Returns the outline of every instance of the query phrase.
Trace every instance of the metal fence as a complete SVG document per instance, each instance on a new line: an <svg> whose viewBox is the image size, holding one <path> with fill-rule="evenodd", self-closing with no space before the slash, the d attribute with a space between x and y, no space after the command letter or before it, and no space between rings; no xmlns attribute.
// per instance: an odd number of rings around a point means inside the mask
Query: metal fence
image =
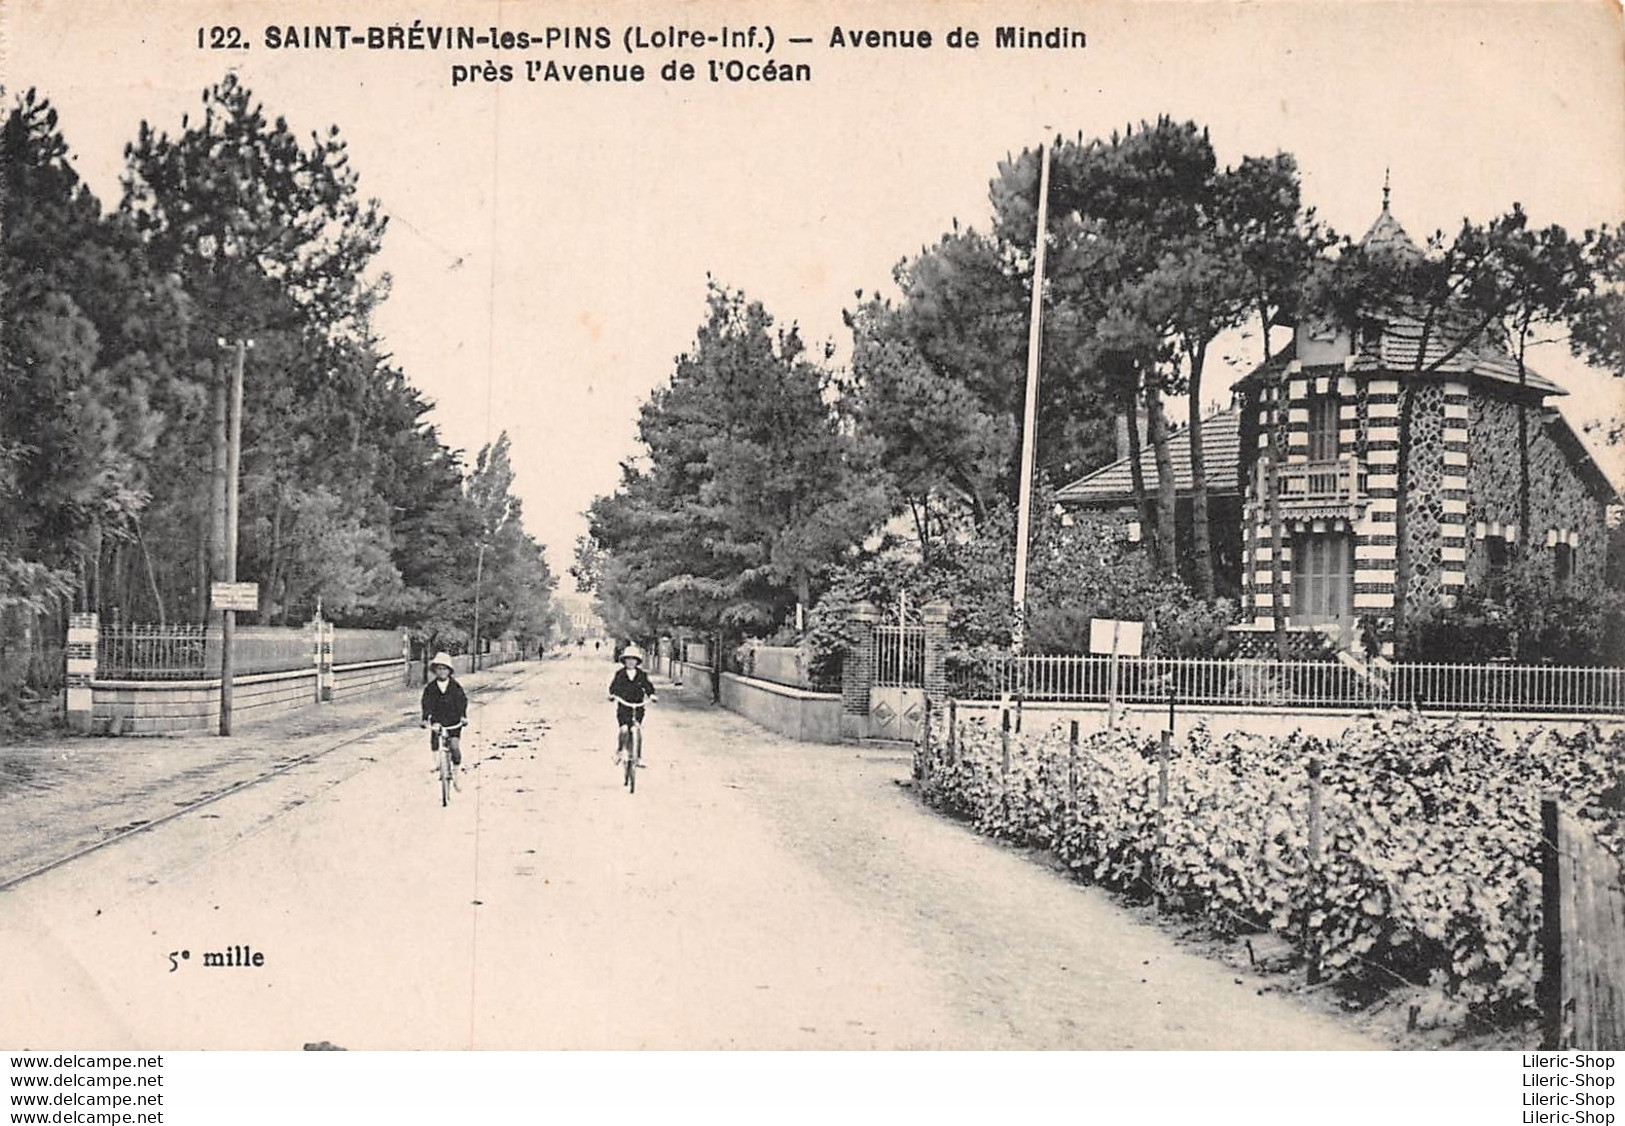
<svg viewBox="0 0 1625 1126"><path fill-rule="evenodd" d="M1357 666L1335 661L1226 660L1183 658L1117 658L1114 675L1112 658L1105 656L1006 656L950 663L951 684L961 698L996 698L1006 694L1036 701L1106 702L1113 693L1124 703L1162 703L1173 692L1183 705L1358 708L1400 706L1479 712L1625 715L1625 668L1496 665L1408 664Z"/></svg>
<svg viewBox="0 0 1625 1126"><path fill-rule="evenodd" d="M877 625L872 634L874 687L918 687L924 684L925 652L925 631L922 625Z"/></svg>
<svg viewBox="0 0 1625 1126"><path fill-rule="evenodd" d="M104 623L101 627L97 656L97 676L102 679L177 680L201 679L206 677L208 642L206 628L201 625L175 624L156 625Z"/></svg>
<svg viewBox="0 0 1625 1126"><path fill-rule="evenodd" d="M103 624L99 634L97 678L104 680L206 680L220 676L222 636L220 629L194 624ZM314 669L314 639L310 625L298 626L240 626L234 637L234 665L237 675ZM401 658L401 633L397 630L335 629L333 636L335 664Z"/></svg>

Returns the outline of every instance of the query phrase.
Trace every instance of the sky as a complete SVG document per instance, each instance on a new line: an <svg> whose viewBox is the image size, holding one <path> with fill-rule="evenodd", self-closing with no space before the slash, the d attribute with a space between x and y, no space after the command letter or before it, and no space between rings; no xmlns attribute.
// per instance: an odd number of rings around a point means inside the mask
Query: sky
<svg viewBox="0 0 1625 1126"><path fill-rule="evenodd" d="M468 453L508 432L527 525L562 575L592 497L615 488L622 460L636 453L636 409L691 344L703 316L707 277L742 290L812 342L834 341L839 362L849 344L840 317L859 291L891 292L891 268L959 223L986 224L987 187L999 160L1052 134L1096 136L1164 113L1208 125L1221 163L1285 149L1298 157L1306 201L1338 231L1358 236L1378 214L1385 173L1391 176L1394 213L1414 237L1497 215L1519 200L1537 221L1579 229L1625 218L1625 37L1617 2L1450 3L1143 0L1137 3L762 3L372 3L8 0L0 8L0 75L11 92L36 86L55 103L78 170L107 205L116 204L123 148L144 121L174 133L205 87L233 68L268 108L302 133L339 126L365 192L392 217L379 267L392 275L392 294L376 320L388 350L430 400L444 441ZM611 49L271 50L266 26L411 24L545 33L546 28L607 27ZM1548 347L1531 362L1572 391L1562 408L1576 426L1625 415L1620 386ZM772 29L776 47L624 51L624 34L637 25L648 39L665 30ZM644 65L645 82L596 85L525 80L525 63ZM809 62L809 83L708 82L711 60ZM993 45L997 25L1082 30L1083 49L1016 50ZM834 30L930 30L930 48L833 47ZM453 82L453 66L492 62L516 67L513 82ZM210 50L212 27L241 29L247 50ZM661 81L662 63L692 61L695 81ZM1625 455L1597 448L1615 480L1625 484ZM977 49L946 45L955 27L979 33Z"/></svg>

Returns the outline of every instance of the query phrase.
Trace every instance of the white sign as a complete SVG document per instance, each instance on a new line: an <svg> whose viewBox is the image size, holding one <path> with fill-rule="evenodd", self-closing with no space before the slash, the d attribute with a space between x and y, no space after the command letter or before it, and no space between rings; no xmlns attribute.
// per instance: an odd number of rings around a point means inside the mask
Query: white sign
<svg viewBox="0 0 1625 1126"><path fill-rule="evenodd" d="M1108 619L1090 619L1090 653L1095 654L1113 654L1137 657L1141 655L1143 640L1143 623L1138 621L1124 621Z"/></svg>
<svg viewBox="0 0 1625 1126"><path fill-rule="evenodd" d="M211 604L215 610L258 611L259 588L257 582L213 582L211 586Z"/></svg>

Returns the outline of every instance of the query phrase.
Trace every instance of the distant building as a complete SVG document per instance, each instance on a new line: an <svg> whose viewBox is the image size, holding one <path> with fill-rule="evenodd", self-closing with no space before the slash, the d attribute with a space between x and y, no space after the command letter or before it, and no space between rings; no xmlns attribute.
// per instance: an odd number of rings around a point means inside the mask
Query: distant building
<svg viewBox="0 0 1625 1126"><path fill-rule="evenodd" d="M600 640L607 637L606 627L594 609L592 596L578 592L555 593L553 601L569 616L569 641L582 640Z"/></svg>
<svg viewBox="0 0 1625 1126"><path fill-rule="evenodd" d="M1207 478L1210 539L1215 555L1215 590L1220 597L1238 598L1241 590L1242 490L1240 470L1240 411L1233 408L1210 416L1202 421L1203 452ZM1136 506L1130 460L1127 454L1126 427L1121 429L1118 460L1059 489L1055 501L1072 518L1091 517L1107 519L1121 527L1126 538L1135 543L1142 540L1141 514ZM1168 445L1175 472L1176 498L1176 555L1183 561L1192 558L1193 481L1190 469L1190 429L1186 427L1171 434ZM1140 460L1142 477L1149 497L1154 504L1158 481L1153 449L1142 441Z"/></svg>

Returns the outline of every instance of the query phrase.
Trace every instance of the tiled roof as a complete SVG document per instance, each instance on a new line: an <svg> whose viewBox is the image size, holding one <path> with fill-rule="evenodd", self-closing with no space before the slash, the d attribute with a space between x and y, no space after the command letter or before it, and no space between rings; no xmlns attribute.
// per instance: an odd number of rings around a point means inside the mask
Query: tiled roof
<svg viewBox="0 0 1625 1126"><path fill-rule="evenodd" d="M1547 409L1543 421L1548 435L1568 457L1581 477L1606 504L1620 504L1621 496L1606 473L1597 463L1586 446L1559 411Z"/></svg>
<svg viewBox="0 0 1625 1126"><path fill-rule="evenodd" d="M1390 212L1388 202L1385 197L1382 211L1360 241L1360 245L1370 248L1395 252L1405 255L1420 255L1420 249Z"/></svg>
<svg viewBox="0 0 1625 1126"><path fill-rule="evenodd" d="M1431 377L1467 376L1515 386L1519 383L1516 361L1491 345L1466 346L1447 358L1454 345L1450 338L1435 331L1429 338L1421 374ZM1362 341L1354 359L1353 370L1366 373L1385 372L1403 375L1418 372L1417 356L1421 346L1422 324L1411 317L1395 317L1386 323L1378 339ZM1234 385L1241 387L1275 376L1295 358L1295 350L1289 346L1265 364L1259 365ZM1525 365L1525 382L1528 388L1548 397L1568 394L1561 386Z"/></svg>
<svg viewBox="0 0 1625 1126"><path fill-rule="evenodd" d="M1240 495L1240 412L1234 408L1207 417L1202 423L1204 459L1210 494ZM1083 505L1117 502L1134 498L1130 459L1123 458L1061 488L1056 495L1059 502ZM1183 496L1193 490L1190 468L1190 430L1188 426L1170 435L1169 450L1175 469L1176 491ZM1148 491L1155 491L1157 479L1154 452L1147 442L1141 450L1140 463Z"/></svg>
<svg viewBox="0 0 1625 1126"><path fill-rule="evenodd" d="M1423 322L1413 317L1398 315L1386 320L1380 338L1362 341L1354 361L1354 370L1476 377L1515 386L1519 383L1515 360L1487 341L1468 346L1445 359L1461 335L1451 333L1449 325L1437 325L1430 335L1424 360L1418 364ZM1361 246L1408 255L1421 255L1420 249L1390 212L1386 189L1381 213L1361 239ZM1236 382L1238 387L1278 373L1293 357L1290 348ZM1526 386L1545 395L1566 395L1564 388L1525 366Z"/></svg>

